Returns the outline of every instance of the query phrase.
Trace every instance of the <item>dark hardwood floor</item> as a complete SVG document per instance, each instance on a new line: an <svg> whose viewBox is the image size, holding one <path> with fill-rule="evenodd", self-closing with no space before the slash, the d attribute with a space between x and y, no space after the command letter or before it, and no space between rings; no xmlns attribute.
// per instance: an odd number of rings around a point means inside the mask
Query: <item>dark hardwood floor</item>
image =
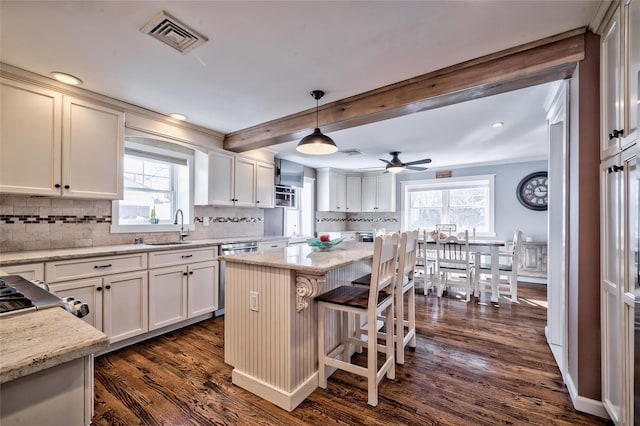
<svg viewBox="0 0 640 426"><path fill-rule="evenodd" d="M231 424L254 425L301 425L356 424L379 425L399 424L414 425L596 425L611 424L605 420L575 411L544 336L546 320L546 286L532 284L520 284L518 305L502 299L498 308L490 304L464 303L452 294L441 299L420 294L416 298L418 348L407 351L405 365L396 367L396 379L381 381L379 403L375 408L367 405L366 380L343 372L336 372L328 381L328 389L318 389L291 413L231 384L231 368L223 362L224 317L212 319L97 358L95 365L95 414L92 422L97 425L212 425Z"/></svg>

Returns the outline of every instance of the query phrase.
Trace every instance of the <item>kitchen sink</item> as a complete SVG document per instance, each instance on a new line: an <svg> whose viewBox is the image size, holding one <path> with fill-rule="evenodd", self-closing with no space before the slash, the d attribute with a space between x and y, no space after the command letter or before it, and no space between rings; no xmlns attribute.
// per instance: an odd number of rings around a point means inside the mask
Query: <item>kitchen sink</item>
<svg viewBox="0 0 640 426"><path fill-rule="evenodd" d="M188 244L191 242L183 241L176 241L172 242L149 242L143 243L146 245L158 246L173 245L177 245Z"/></svg>

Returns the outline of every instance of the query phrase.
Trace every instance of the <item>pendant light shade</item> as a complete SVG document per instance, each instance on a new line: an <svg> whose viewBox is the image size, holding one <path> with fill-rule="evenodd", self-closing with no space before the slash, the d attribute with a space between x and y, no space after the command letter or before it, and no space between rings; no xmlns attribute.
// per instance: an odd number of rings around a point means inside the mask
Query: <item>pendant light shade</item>
<svg viewBox="0 0 640 426"><path fill-rule="evenodd" d="M324 92L320 90L315 90L310 93L316 100L316 127L313 133L304 137L298 144L296 149L299 153L314 155L324 155L337 152L338 149L334 141L329 137L321 133L318 123L318 100L324 96Z"/></svg>

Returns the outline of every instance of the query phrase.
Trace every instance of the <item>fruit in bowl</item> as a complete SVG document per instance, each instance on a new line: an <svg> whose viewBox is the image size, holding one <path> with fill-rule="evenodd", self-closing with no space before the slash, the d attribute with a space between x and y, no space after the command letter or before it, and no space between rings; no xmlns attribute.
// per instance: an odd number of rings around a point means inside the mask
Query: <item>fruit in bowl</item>
<svg viewBox="0 0 640 426"><path fill-rule="evenodd" d="M321 242L329 242L330 240L330 235L328 234L324 234L319 237L319 238Z"/></svg>

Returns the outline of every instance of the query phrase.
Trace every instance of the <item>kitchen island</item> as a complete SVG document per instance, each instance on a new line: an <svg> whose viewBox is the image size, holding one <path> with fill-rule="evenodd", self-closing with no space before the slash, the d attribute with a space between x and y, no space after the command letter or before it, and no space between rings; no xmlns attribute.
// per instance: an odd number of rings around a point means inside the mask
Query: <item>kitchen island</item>
<svg viewBox="0 0 640 426"><path fill-rule="evenodd" d="M314 297L370 272L373 253L373 243L344 242L328 251L322 251L303 245L265 251L224 256L219 259L226 261L225 330L225 362L233 367L232 376L233 383L289 411L293 409L318 387L317 352L317 312ZM327 349L337 346L338 317L334 316L327 321L327 335L336 337L327 341Z"/></svg>

